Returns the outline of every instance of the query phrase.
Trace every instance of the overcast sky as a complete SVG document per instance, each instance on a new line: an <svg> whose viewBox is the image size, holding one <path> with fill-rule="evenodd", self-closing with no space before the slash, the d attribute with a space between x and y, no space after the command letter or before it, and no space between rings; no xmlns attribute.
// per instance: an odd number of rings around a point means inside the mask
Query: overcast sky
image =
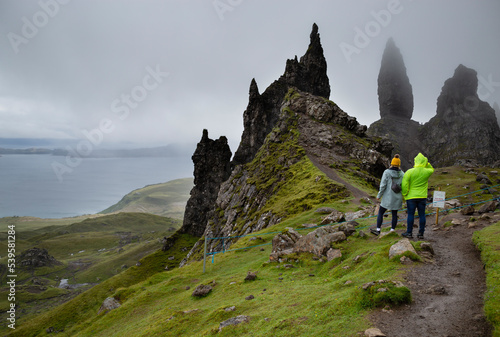
<svg viewBox="0 0 500 337"><path fill-rule="evenodd" d="M402 53L414 94L414 120L424 123L435 115L437 98L444 83L461 63L476 70L480 78L480 97L489 102L500 101L500 0L385 0L381 1L259 0L72 0L0 1L0 137L19 138L60 138L85 139L87 134L99 146L104 147L123 142L149 146L181 142L197 143L206 127L211 138L227 135L234 154L243 130L243 113L248 102L248 91L251 79L255 77L261 93L284 72L286 60L306 53L313 22L317 23L328 66L332 100L362 124L369 125L380 118L378 107L377 80L383 50L388 38L392 37Z"/></svg>

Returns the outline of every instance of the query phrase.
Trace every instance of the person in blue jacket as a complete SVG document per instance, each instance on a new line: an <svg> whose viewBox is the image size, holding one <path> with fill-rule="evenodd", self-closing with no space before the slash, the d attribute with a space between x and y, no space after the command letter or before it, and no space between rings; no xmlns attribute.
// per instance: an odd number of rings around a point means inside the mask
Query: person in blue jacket
<svg viewBox="0 0 500 337"><path fill-rule="evenodd" d="M401 187L397 193L391 188L393 184L398 184L401 186L404 174L404 172L400 169L401 163L399 154L396 154L391 161L391 166L387 169L384 172L381 179L377 200L381 200L381 201L377 218L377 225L376 229L371 229L371 232L376 235L380 234L381 227L383 220L383 216L386 211L390 210L392 214L391 232L395 230L397 223L397 211L402 208L402 198Z"/></svg>

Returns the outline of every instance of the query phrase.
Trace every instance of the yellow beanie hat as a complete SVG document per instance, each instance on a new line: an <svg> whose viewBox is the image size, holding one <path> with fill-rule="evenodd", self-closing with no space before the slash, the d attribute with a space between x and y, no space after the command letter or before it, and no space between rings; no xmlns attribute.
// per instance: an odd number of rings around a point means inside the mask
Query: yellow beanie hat
<svg viewBox="0 0 500 337"><path fill-rule="evenodd" d="M395 166L399 167L401 164L401 160L399 158L399 154L395 154L394 157L391 162L391 166Z"/></svg>

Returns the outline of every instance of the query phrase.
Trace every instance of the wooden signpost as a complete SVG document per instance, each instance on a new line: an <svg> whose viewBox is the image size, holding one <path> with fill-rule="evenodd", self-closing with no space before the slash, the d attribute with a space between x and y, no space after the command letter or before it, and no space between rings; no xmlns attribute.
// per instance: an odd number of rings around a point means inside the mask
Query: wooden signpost
<svg viewBox="0 0 500 337"><path fill-rule="evenodd" d="M438 188L438 191L434 191L433 198L433 203L432 205L435 209L436 207L436 219L435 224L438 225L439 219L439 208L445 208L445 193L444 191L440 191L441 188Z"/></svg>

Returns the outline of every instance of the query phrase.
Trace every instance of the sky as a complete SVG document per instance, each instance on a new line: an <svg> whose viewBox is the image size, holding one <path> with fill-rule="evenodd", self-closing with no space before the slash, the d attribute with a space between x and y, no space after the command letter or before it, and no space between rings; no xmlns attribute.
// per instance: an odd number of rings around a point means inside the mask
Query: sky
<svg viewBox="0 0 500 337"><path fill-rule="evenodd" d="M251 80L255 77L261 93L284 72L287 59L301 56L306 52L313 23L317 23L327 63L331 90L330 99L361 123L368 126L380 118L377 91L377 80L382 54L387 41L391 36L402 53L414 95L413 120L424 123L435 115L437 99L445 80L451 77L459 63L478 71L480 98L492 104L500 101L500 0L362 0L358 1L324 0L50 0L0 0L0 138L47 138L84 140L94 148L156 146L178 143L197 143L201 138L203 129L208 129L210 139L226 136L234 154L243 132L243 113L248 103L248 92Z"/></svg>

